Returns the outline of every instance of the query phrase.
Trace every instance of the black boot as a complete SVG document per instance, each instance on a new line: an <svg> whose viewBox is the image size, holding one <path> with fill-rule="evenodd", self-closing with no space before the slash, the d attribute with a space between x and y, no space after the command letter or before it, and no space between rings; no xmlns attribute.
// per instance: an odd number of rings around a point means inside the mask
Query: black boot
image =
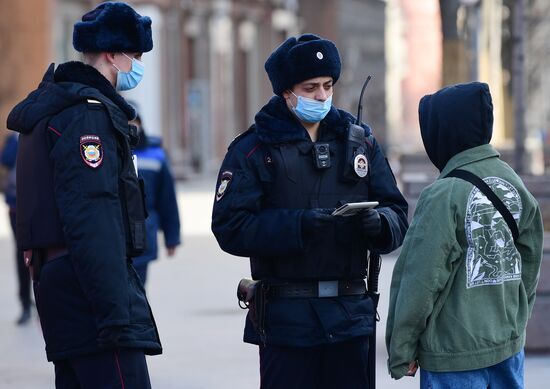
<svg viewBox="0 0 550 389"><path fill-rule="evenodd" d="M20 326L25 324L30 321L31 317L31 311L30 307L24 307L20 316L16 322L16 324Z"/></svg>

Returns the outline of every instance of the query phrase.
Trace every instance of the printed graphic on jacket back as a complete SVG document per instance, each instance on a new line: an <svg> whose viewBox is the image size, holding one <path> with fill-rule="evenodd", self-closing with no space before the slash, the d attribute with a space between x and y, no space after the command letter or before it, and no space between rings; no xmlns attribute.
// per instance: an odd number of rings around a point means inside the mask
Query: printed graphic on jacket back
<svg viewBox="0 0 550 389"><path fill-rule="evenodd" d="M466 210L465 227L468 244L466 260L467 274L467 288L472 288L478 286L500 284L504 282L521 279L521 257L515 246L511 232L505 220L489 199L475 186L469 196ZM497 177L488 177L483 179L510 211L517 223L522 210L521 199L516 189L509 182Z"/></svg>

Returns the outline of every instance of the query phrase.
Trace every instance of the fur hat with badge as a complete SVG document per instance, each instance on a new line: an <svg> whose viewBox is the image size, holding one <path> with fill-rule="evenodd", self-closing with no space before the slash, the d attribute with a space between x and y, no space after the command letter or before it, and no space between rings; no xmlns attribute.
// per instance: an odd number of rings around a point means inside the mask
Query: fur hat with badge
<svg viewBox="0 0 550 389"><path fill-rule="evenodd" d="M142 53L151 51L153 47L151 27L151 20L149 17L140 15L128 4L121 2L105 2L100 4L93 10L83 15L82 21L75 23L73 33L73 45L76 50L80 52L129 52Z"/></svg>
<svg viewBox="0 0 550 389"><path fill-rule="evenodd" d="M274 94L280 95L286 90L301 82L312 78L325 76L332 77L334 84L339 79L341 68L341 63L339 53L334 43L330 41L313 34L305 34L297 38L293 37L289 38L284 42L270 55L265 64L265 69L271 82Z"/></svg>

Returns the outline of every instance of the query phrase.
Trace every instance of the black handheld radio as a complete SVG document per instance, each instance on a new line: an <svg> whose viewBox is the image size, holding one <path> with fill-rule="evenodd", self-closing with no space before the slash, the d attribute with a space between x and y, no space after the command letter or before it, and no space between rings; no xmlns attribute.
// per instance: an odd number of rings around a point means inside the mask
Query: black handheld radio
<svg viewBox="0 0 550 389"><path fill-rule="evenodd" d="M355 181L356 180L363 177L362 171L364 171L366 176L366 170L357 169L356 164L358 163L357 159L364 159L366 164L366 157L365 130L361 125L362 117L362 100L364 92L368 84L372 77L373 76L369 75L363 85L359 99L357 116L355 122L350 123L348 127L348 135L346 149L346 157L344 166L343 177L346 179Z"/></svg>

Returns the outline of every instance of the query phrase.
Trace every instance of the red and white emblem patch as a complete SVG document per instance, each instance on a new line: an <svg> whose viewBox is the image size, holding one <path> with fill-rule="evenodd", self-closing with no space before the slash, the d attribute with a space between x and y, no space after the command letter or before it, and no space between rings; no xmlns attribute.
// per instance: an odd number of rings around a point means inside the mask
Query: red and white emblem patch
<svg viewBox="0 0 550 389"><path fill-rule="evenodd" d="M103 158L103 153L102 148L101 141L99 137L95 135L84 135L80 137L80 154L84 162L89 166L93 168L98 168L102 164Z"/></svg>

